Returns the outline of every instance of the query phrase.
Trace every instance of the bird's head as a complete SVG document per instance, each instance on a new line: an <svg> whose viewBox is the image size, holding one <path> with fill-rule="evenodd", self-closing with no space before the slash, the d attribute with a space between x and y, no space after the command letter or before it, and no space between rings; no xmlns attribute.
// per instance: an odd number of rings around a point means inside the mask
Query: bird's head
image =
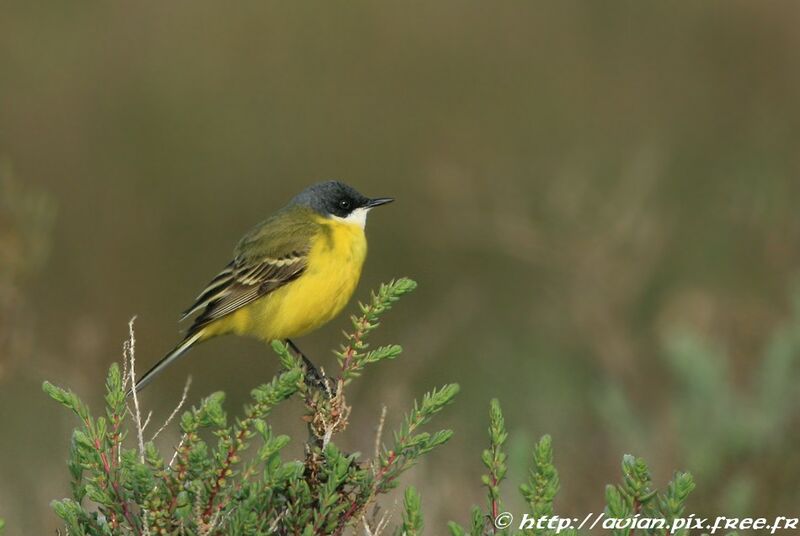
<svg viewBox="0 0 800 536"><path fill-rule="evenodd" d="M338 181L332 180L315 184L307 188L293 199L292 204L309 207L323 216L335 218L364 227L366 223L367 214L372 208L392 202L393 198L369 198L363 195L350 186Z"/></svg>

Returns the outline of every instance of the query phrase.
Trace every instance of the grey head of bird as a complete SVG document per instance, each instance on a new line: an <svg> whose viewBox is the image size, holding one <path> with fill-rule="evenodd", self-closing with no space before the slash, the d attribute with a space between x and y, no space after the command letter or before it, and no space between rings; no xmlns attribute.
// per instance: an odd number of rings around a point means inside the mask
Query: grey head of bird
<svg viewBox="0 0 800 536"><path fill-rule="evenodd" d="M365 227L367 214L372 208L392 202L393 198L384 197L376 198L368 198L347 184L335 180L331 180L312 185L304 190L293 199L291 204L309 207L323 216L335 218Z"/></svg>

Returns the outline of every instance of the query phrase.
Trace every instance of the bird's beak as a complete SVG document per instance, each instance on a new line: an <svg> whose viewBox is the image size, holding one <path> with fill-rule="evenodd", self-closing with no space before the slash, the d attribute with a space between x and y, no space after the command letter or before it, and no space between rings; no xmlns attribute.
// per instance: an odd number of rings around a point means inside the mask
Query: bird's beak
<svg viewBox="0 0 800 536"><path fill-rule="evenodd" d="M370 209L378 206L390 203L395 199L386 197L387 198L375 198L368 200L365 206Z"/></svg>

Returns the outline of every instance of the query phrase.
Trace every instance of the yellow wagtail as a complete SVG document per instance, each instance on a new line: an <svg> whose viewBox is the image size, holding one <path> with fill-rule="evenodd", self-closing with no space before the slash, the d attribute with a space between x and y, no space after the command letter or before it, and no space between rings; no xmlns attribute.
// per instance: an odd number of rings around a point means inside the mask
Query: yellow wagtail
<svg viewBox="0 0 800 536"><path fill-rule="evenodd" d="M290 339L307 333L323 325L339 313L350 299L359 280L367 249L364 230L368 213L372 208L391 202L391 198L367 198L351 187L338 181L328 181L311 186L292 199L286 206L248 232L240 241L234 251L234 259L207 285L180 320L199 312L183 340L137 381L135 388L137 392L153 380L157 374L196 344L214 337L227 334L250 336L266 341L285 340L299 352Z"/></svg>

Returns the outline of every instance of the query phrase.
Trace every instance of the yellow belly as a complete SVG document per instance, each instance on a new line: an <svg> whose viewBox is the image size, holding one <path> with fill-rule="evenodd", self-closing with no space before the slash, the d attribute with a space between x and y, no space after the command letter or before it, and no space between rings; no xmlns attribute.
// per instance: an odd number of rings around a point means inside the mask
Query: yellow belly
<svg viewBox="0 0 800 536"><path fill-rule="evenodd" d="M367 250L366 240L363 229L359 226L332 220L324 220L325 230L314 240L309 255L308 267L299 278L210 325L205 338L226 333L255 337L266 341L301 336L323 325L340 313L351 297L359 281Z"/></svg>

